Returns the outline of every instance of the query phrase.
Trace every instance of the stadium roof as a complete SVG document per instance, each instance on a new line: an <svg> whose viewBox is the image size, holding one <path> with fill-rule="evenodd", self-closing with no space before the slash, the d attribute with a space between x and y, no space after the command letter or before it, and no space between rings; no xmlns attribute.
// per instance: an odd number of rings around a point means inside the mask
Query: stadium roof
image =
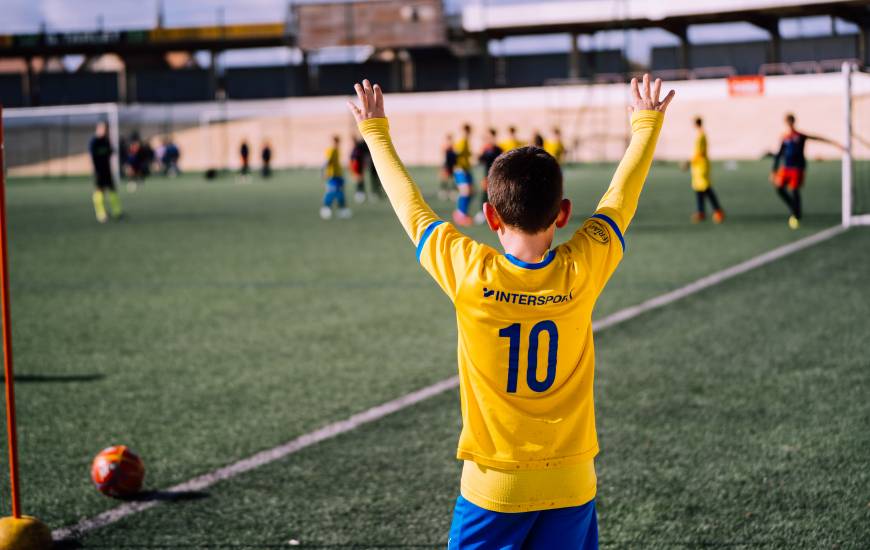
<svg viewBox="0 0 870 550"><path fill-rule="evenodd" d="M684 26L691 24L717 23L743 21L768 23L779 18L818 15L834 15L867 26L870 22L870 13L866 0L703 0L624 0L618 3L611 0L592 0L581 2L550 1L546 1L496 5L474 4L463 7L461 14L462 29L469 33L484 33L496 36L567 32L592 32L609 29Z"/></svg>

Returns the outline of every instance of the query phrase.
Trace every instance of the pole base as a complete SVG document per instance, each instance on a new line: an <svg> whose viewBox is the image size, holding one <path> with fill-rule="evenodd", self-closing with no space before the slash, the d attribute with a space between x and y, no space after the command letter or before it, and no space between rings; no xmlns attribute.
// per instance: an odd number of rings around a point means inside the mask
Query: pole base
<svg viewBox="0 0 870 550"><path fill-rule="evenodd" d="M51 532L47 526L36 518L28 516L23 516L19 518L9 517L0 518L0 550L50 550L53 546Z"/></svg>

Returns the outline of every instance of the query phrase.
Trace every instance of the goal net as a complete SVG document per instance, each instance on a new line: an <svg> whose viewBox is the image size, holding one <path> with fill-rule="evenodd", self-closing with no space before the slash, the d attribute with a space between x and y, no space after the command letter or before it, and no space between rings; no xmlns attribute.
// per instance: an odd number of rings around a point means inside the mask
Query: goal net
<svg viewBox="0 0 870 550"><path fill-rule="evenodd" d="M107 122L109 137L114 151L112 166L115 179L119 181L120 167L118 154L119 148L119 136L118 107L113 104L93 104L86 105L9 109L3 109L3 115L6 169L11 177L65 177L90 173L91 167L88 145L98 122Z"/></svg>
<svg viewBox="0 0 870 550"><path fill-rule="evenodd" d="M850 63L844 63L843 70L847 90L846 99L845 150L843 159L842 222L844 226L870 225L870 73L860 70Z"/></svg>

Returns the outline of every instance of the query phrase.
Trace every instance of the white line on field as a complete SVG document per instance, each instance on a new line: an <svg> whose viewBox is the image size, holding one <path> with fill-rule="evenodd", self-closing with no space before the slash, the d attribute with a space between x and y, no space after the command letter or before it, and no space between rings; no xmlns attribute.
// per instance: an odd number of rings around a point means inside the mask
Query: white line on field
<svg viewBox="0 0 870 550"><path fill-rule="evenodd" d="M458 386L458 377L454 376L349 417L298 437L274 448L262 451L232 464L166 489L164 492L169 494L201 491L219 482L271 463L318 443L345 433L399 411ZM593 330L597 332L634 318L644 313L671 303L761 266L836 236L846 230L841 226L835 226L805 238L774 249L741 263L712 274L675 290L619 311L593 323ZM124 518L159 505L162 501L153 500L126 503L90 518L83 519L74 525L53 530L52 535L55 540L67 539L116 522Z"/></svg>
<svg viewBox="0 0 870 550"><path fill-rule="evenodd" d="M844 226L834 226L797 241L787 244L764 253L745 261L702 278L672 291L647 300L637 305L620 310L598 321L593 323L593 331L599 331L623 322L649 311L671 303L732 278L833 237L845 231Z"/></svg>

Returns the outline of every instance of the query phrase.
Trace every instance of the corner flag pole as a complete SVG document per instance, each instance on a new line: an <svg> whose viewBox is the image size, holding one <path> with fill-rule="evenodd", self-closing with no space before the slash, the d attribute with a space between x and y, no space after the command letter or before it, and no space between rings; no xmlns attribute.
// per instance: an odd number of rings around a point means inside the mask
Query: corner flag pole
<svg viewBox="0 0 870 550"><path fill-rule="evenodd" d="M8 265L7 254L8 249L5 189L5 171L2 112L2 105L0 105L0 257L0 292L2 300L3 347L4 365L6 408L12 511L12 518L21 518L19 486L17 440L14 394L14 384L9 299Z"/></svg>

